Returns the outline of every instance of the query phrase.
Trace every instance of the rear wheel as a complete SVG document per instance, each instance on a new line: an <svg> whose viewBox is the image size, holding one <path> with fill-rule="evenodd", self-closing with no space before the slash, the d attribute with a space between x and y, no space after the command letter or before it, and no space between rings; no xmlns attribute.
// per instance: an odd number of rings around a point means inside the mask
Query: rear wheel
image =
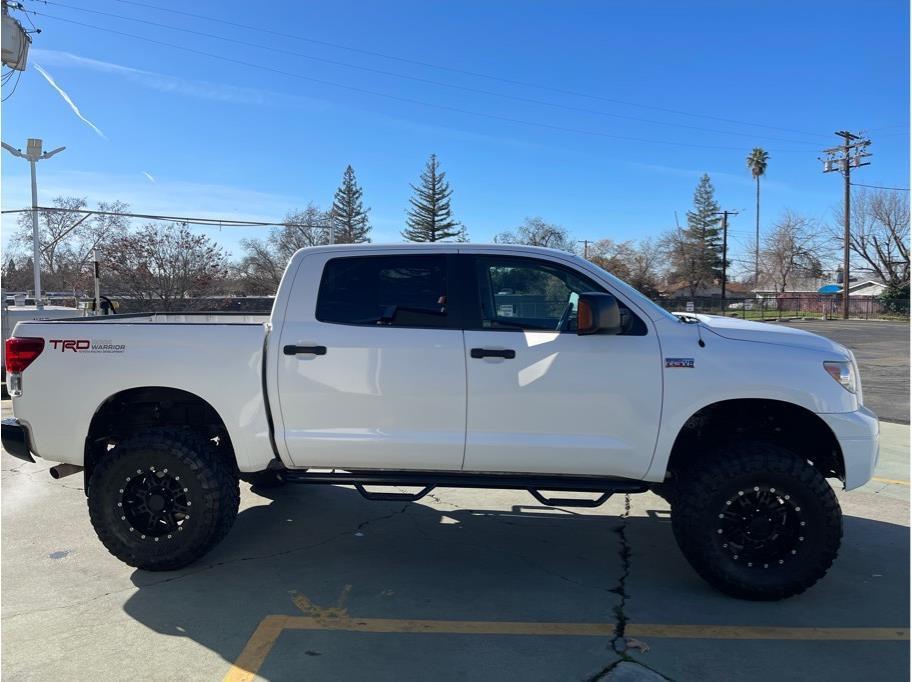
<svg viewBox="0 0 912 682"><path fill-rule="evenodd" d="M149 429L135 434L121 441L96 464L89 482L88 502L91 521L100 540L113 555L129 565L148 570L173 570L191 563L206 553L225 536L233 524L239 505L238 479L230 464L217 454L209 441L190 431L179 429Z"/></svg>
<svg viewBox="0 0 912 682"><path fill-rule="evenodd" d="M842 535L841 511L832 488L823 476L805 459L778 445L761 442L746 442L727 446L689 469L678 482L672 510L673 531L682 552L700 576L719 590L736 597L758 600L777 600L803 592L825 575L837 555Z"/></svg>

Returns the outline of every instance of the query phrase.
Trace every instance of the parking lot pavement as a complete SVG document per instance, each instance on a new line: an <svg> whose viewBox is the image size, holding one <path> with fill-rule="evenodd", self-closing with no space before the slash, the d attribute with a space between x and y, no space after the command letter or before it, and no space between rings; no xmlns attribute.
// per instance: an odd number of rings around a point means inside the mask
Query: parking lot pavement
<svg viewBox="0 0 912 682"><path fill-rule="evenodd" d="M672 538L667 504L651 494L630 497L629 513L621 495L597 509L550 509L519 491L438 490L416 503L366 502L351 488L289 486L260 495L242 484L242 510L228 538L200 563L173 573L134 571L111 557L96 539L88 521L80 475L52 481L44 464L28 464L2 454L2 677L9 680L179 679L444 680L561 680L658 679L655 672L679 680L859 679L907 680L909 665L909 427L883 424L884 447L875 480L858 491L839 494L846 518L843 552L826 578L805 594L779 603L745 602L722 596L703 583L683 560ZM624 657L633 662L613 668Z"/></svg>
<svg viewBox="0 0 912 682"><path fill-rule="evenodd" d="M910 405L910 323L872 320L802 320L783 324L825 336L851 349L856 356L861 374L866 405L882 419L909 425Z"/></svg>

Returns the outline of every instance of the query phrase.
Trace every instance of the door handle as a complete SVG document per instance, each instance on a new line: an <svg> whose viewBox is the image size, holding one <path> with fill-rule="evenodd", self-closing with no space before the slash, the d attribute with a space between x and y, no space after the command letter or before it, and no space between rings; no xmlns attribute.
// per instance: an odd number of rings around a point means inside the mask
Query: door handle
<svg viewBox="0 0 912 682"><path fill-rule="evenodd" d="M286 345L283 349L283 353L286 355L308 354L319 355L324 355L328 352L326 346L308 346Z"/></svg>
<svg viewBox="0 0 912 682"><path fill-rule="evenodd" d="M514 350L510 349L496 349L476 348L472 348L470 352L470 357L477 359L488 357L493 357L507 359L514 359L516 354Z"/></svg>

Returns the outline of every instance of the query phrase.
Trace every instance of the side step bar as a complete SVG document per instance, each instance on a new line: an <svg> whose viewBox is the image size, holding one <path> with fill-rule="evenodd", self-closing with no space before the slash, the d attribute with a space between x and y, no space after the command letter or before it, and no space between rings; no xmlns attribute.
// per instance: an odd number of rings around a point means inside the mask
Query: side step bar
<svg viewBox="0 0 912 682"><path fill-rule="evenodd" d="M515 489L528 491L541 503L547 506L597 507L607 501L613 493L638 493L648 491L648 486L644 482L625 479L613 479L551 475L531 475L436 472L413 472L373 470L367 471L333 471L285 470L280 474L287 483L306 484L332 484L353 485L361 495L370 500L391 501L416 501L438 487L502 489ZM551 498L542 494L540 490L571 492L594 492L602 494L597 499ZM366 490L367 485L376 486L421 486L418 493L374 492Z"/></svg>

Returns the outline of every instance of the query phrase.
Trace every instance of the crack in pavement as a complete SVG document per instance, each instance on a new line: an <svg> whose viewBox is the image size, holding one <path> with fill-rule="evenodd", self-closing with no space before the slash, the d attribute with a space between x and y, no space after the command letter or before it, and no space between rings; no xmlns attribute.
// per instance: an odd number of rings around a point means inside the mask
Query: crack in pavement
<svg viewBox="0 0 912 682"><path fill-rule="evenodd" d="M622 570L615 587L610 588L586 584L552 571L521 553L506 551L509 555L522 560L529 566L547 574L583 588L613 593L619 596L619 600L612 610L615 620L615 633L610 642L611 648L618 658L600 671L588 678L587 682L597 682L606 680L609 674L622 664L639 667L664 680L672 680L648 665L632 657L628 652L630 641L626 637L626 626L630 619L626 611L626 605L631 596L627 590L627 581L630 576L632 565L631 559L632 551L627 531L631 508L630 494L626 494L624 500L624 511L621 516L621 525L613 529L619 539L619 554ZM447 540L447 542L468 546L482 547L486 549L495 549L503 554L505 549L483 543ZM418 531L426 538L432 541L441 541L437 538L429 534L421 527L418 519L413 517L412 521ZM444 501L429 493L428 497L438 503L458 509L466 509L453 503ZM505 525L518 525L503 520L493 515L488 515L492 520Z"/></svg>
<svg viewBox="0 0 912 682"><path fill-rule="evenodd" d="M627 602L631 598L627 588L627 581L630 576L632 564L631 560L632 552L627 530L631 509L630 493L625 494L624 511L621 517L622 523L615 531L619 537L619 553L622 569L617 585L608 591L617 594L620 598L618 604L612 609L616 620L614 636L611 641L611 647L613 651L619 658L591 677L586 682L597 682L606 679L620 664L627 663L641 667L666 680L672 679L638 660L634 659L627 651L631 648L625 634L630 618L626 611Z"/></svg>
<svg viewBox="0 0 912 682"><path fill-rule="evenodd" d="M615 531L619 537L619 550L622 572L618 580L617 586L609 590L619 596L620 600L613 610L616 619L615 634L611 642L612 649L619 654L623 654L626 650L625 629L629 618L626 613L625 608L629 595L626 590L626 583L630 573L631 561L631 551L626 532L630 513L630 495L626 493L624 511L621 517L622 523ZM623 648L619 650L619 643Z"/></svg>

